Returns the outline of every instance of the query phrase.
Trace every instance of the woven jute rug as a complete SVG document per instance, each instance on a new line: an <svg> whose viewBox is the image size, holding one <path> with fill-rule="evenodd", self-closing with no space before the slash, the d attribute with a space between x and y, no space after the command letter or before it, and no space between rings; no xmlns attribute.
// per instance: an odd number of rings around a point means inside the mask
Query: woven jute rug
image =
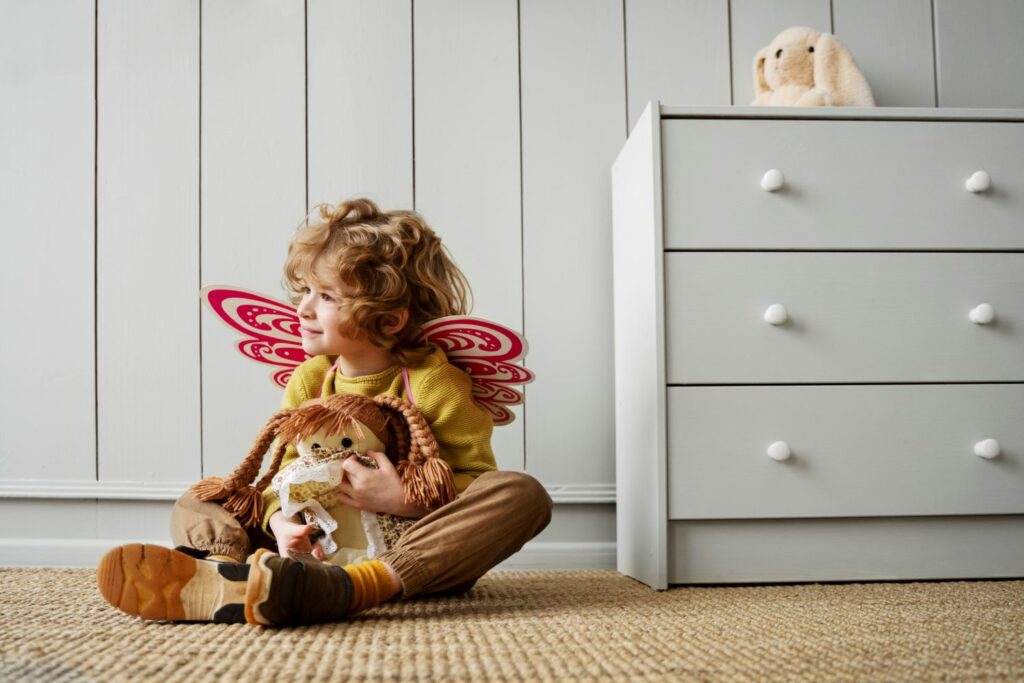
<svg viewBox="0 0 1024 683"><path fill-rule="evenodd" d="M821 584L730 587L681 587L660 593L611 571L535 571L491 572L464 596L419 599L383 605L344 623L277 630L240 625L147 623L111 609L97 593L95 571L80 569L0 569L0 681L154 681L509 680L831 681L1024 681L1024 581Z"/></svg>

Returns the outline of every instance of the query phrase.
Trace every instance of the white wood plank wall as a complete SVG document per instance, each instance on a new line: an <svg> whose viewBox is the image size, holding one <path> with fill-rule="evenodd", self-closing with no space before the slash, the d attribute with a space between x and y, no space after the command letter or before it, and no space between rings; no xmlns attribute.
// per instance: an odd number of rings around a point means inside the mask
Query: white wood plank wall
<svg viewBox="0 0 1024 683"><path fill-rule="evenodd" d="M623 55L623 6L618 0L575 0L553 3L542 0L522 0L520 29L522 93L523 176L524 306L527 336L531 344L530 364L539 377L526 391L526 469L545 483L597 484L614 481L614 420L610 418L614 386L613 359L611 236L611 165L624 139L626 94Z"/></svg>
<svg viewBox="0 0 1024 683"><path fill-rule="evenodd" d="M305 21L303 0L255 3L250 0L220 0L202 3L201 197L201 284L231 284L283 298L280 269L290 234L304 218L306 202L305 107ZM280 394L270 382L271 366L258 366L235 349L239 336L199 304L198 292L191 291L194 313L202 323L202 466L204 474L223 474L234 469L280 402ZM198 460L199 452L188 455Z"/></svg>
<svg viewBox="0 0 1024 683"><path fill-rule="evenodd" d="M573 542L613 564L614 523L614 458L611 303L610 164L650 98L669 104L749 104L753 54L789 25L831 30L849 45L882 106L1024 107L1023 5L1016 0L901 0L321 0L0 0L0 215L4 248L0 249L0 513L32 515L32 534L10 531L0 538L0 565L51 546L85 558L115 537L165 538L166 511L175 494L203 474L222 473L237 463L281 398L269 374L234 351L235 335L200 306L199 287L226 282L281 297L281 266L289 237L314 205L367 194L387 208L417 208L440 233L474 285L477 313L524 330L532 346L528 365L539 373L513 426L495 430L499 466L534 473L561 503L599 503L562 508L544 537L546 562L571 562Z"/></svg>
<svg viewBox="0 0 1024 683"><path fill-rule="evenodd" d="M519 67L517 4L514 0L436 0L413 3L414 51L414 194L416 207L440 234L472 285L476 304L474 313L523 330ZM522 409L516 409L517 419L511 425L495 430L493 444L500 469L524 469Z"/></svg>
<svg viewBox="0 0 1024 683"><path fill-rule="evenodd" d="M96 255L96 370L98 430L98 481L177 481L193 479L200 474L199 345L199 308L196 293L199 282L199 0L100 0L97 10ZM28 410L38 410L41 404L27 404ZM40 317L33 326L42 326L47 320ZM65 457L76 458L73 449Z"/></svg>
<svg viewBox="0 0 1024 683"><path fill-rule="evenodd" d="M90 5L72 0L57 0L45 3L0 3L0 228L3 240L0 254L0 479L96 479L95 266L95 204L94 11ZM42 435L59 432L62 445L46 447L46 457L33 457Z"/></svg>

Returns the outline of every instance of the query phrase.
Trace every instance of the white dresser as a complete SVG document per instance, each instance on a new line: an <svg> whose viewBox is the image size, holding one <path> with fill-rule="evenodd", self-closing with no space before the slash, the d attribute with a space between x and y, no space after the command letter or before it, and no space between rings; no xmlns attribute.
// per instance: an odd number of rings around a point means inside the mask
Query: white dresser
<svg viewBox="0 0 1024 683"><path fill-rule="evenodd" d="M672 584L992 577L1024 577L1024 111L1013 110L907 109L671 108L651 102L613 166L617 542L619 571L660 589Z"/></svg>

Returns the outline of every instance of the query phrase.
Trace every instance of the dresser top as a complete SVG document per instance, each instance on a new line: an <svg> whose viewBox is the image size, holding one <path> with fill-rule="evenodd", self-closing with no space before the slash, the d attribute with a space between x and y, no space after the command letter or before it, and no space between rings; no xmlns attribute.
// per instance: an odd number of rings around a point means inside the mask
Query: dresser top
<svg viewBox="0 0 1024 683"><path fill-rule="evenodd" d="M759 119L808 119L871 120L1000 121L1024 121L1024 109L984 109L917 107L780 107L726 106L676 106L660 105L661 118L736 118ZM656 106L661 103L652 101Z"/></svg>

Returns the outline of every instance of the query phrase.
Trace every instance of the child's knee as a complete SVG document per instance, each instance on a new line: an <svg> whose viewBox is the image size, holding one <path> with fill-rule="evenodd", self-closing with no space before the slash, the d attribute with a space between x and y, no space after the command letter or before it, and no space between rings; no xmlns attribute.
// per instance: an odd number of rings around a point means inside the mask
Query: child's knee
<svg viewBox="0 0 1024 683"><path fill-rule="evenodd" d="M174 545L208 551L212 554L226 555L243 562L250 552L251 545L248 533L233 515L217 504L200 501L191 491L187 491L175 504L171 516L171 534Z"/></svg>
<svg viewBox="0 0 1024 683"><path fill-rule="evenodd" d="M486 481L487 485L494 488L512 506L534 510L549 520L553 507L553 501L542 484L537 479L526 473L514 471L493 471L482 474L479 479Z"/></svg>

